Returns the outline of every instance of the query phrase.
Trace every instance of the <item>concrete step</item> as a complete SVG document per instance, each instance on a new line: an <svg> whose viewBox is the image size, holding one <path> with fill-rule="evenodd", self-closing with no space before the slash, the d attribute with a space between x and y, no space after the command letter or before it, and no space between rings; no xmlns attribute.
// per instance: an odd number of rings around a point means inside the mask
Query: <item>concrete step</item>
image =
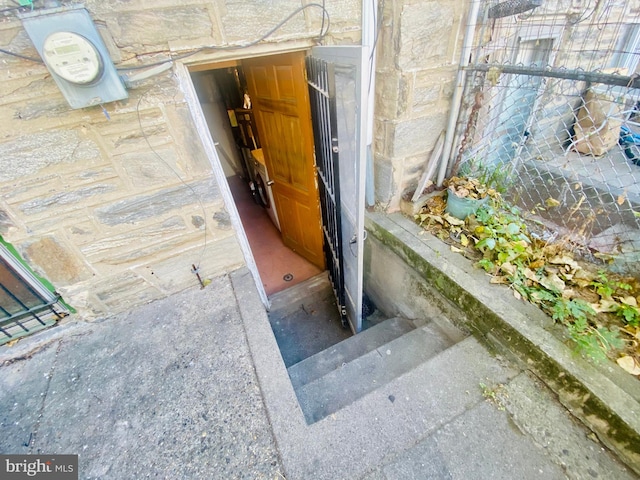
<svg viewBox="0 0 640 480"><path fill-rule="evenodd" d="M324 297L333 295L332 287L327 275L326 271L311 278L292 287L272 295L269 299L271 303L270 312L277 312L283 316L301 307L300 304L310 303Z"/></svg>
<svg viewBox="0 0 640 480"><path fill-rule="evenodd" d="M310 382L295 389L298 400L308 424L312 424L339 410L391 381L415 368L454 344L436 323L432 322L422 327L411 331L344 364L340 367Z"/></svg>
<svg viewBox="0 0 640 480"><path fill-rule="evenodd" d="M306 359L289 367L288 372L295 390L339 368L345 364L415 329L415 325L409 320L397 317L385 321L370 328Z"/></svg>

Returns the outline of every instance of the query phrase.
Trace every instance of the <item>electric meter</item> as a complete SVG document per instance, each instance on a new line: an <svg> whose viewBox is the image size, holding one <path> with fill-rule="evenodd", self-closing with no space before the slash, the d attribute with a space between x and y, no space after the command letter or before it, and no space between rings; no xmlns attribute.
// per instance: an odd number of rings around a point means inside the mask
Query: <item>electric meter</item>
<svg viewBox="0 0 640 480"><path fill-rule="evenodd" d="M46 65L55 73L65 80L75 84L87 84L92 82L100 76L102 69L102 64L100 56L94 45L88 40L80 35L70 32L55 32L47 37L43 45L43 55Z"/></svg>
<svg viewBox="0 0 640 480"><path fill-rule="evenodd" d="M105 45L88 12L79 4L27 12L19 15L26 31L43 60L53 79L71 107L75 109L89 107L127 98L128 94Z"/></svg>

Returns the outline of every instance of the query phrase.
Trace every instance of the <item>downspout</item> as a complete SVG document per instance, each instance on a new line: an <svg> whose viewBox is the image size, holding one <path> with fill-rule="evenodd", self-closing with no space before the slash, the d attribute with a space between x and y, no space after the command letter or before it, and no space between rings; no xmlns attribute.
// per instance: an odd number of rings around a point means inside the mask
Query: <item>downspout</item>
<svg viewBox="0 0 640 480"><path fill-rule="evenodd" d="M367 89L367 97L368 103L366 125L366 174L365 201L368 206L373 206L375 202L374 169L372 147L373 135L376 61L376 45L378 22L378 4L377 0L362 0L362 38L361 42L363 47L369 47L362 49L370 55L369 62L369 71L366 77L367 84L362 86Z"/></svg>
<svg viewBox="0 0 640 480"><path fill-rule="evenodd" d="M468 17L468 21L462 48L454 93L450 113L446 130L443 153L437 178L437 187L442 186L451 158L452 153L457 120L460 110L465 78L465 72L464 68L468 65L473 43L477 21L481 3L481 0L472 0Z"/></svg>

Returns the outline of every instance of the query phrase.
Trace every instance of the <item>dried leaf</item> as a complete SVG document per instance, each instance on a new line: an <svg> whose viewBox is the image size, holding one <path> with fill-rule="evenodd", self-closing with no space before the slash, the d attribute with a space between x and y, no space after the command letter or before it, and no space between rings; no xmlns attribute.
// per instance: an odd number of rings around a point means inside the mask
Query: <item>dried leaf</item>
<svg viewBox="0 0 640 480"><path fill-rule="evenodd" d="M452 245L451 244L450 249L451 251L455 253L462 253L463 251L463 250L459 248Z"/></svg>
<svg viewBox="0 0 640 480"><path fill-rule="evenodd" d="M460 237L460 243L465 247L467 247L469 244L469 239L465 234L461 234Z"/></svg>
<svg viewBox="0 0 640 480"><path fill-rule="evenodd" d="M549 198L545 200L545 204L548 208L561 206L560 205L561 203L557 200L550 197Z"/></svg>
<svg viewBox="0 0 640 480"><path fill-rule="evenodd" d="M562 292L565 288L565 282L555 274L553 273L538 280L539 283L549 290L554 291L554 290Z"/></svg>
<svg viewBox="0 0 640 480"><path fill-rule="evenodd" d="M621 206L625 201L626 199L626 192L618 196L616 203Z"/></svg>
<svg viewBox="0 0 640 480"><path fill-rule="evenodd" d="M526 267L523 271L524 276L528 279L533 281L540 284L540 280L534 271Z"/></svg>
<svg viewBox="0 0 640 480"><path fill-rule="evenodd" d="M629 373L633 375L640 375L640 366L636 360L632 357L628 355L624 355L616 360L619 366Z"/></svg>
<svg viewBox="0 0 640 480"><path fill-rule="evenodd" d="M490 283L495 284L509 284L510 282L506 277L502 276L492 276L490 280Z"/></svg>
<svg viewBox="0 0 640 480"><path fill-rule="evenodd" d="M545 261L541 259L539 259L529 264L529 268L535 270L544 266L545 265Z"/></svg>
<svg viewBox="0 0 640 480"><path fill-rule="evenodd" d="M519 300L523 299L522 298L522 296L517 290L513 290L514 297L518 299Z"/></svg>
<svg viewBox="0 0 640 480"><path fill-rule="evenodd" d="M450 224L456 226L461 226L465 224L464 220L461 220L447 213L446 212L443 216L444 220L445 220Z"/></svg>
<svg viewBox="0 0 640 480"><path fill-rule="evenodd" d="M499 270L509 275L514 275L517 269L517 267L509 262L505 262L499 266Z"/></svg>
<svg viewBox="0 0 640 480"><path fill-rule="evenodd" d="M636 307L638 306L636 298L632 296L627 296L623 297L614 297L622 303L629 306Z"/></svg>
<svg viewBox="0 0 640 480"><path fill-rule="evenodd" d="M590 304L593 309L598 313L612 312L616 312L618 310L619 306L617 302L611 299L601 299L598 303Z"/></svg>
<svg viewBox="0 0 640 480"><path fill-rule="evenodd" d="M567 255L560 255L549 259L548 262L555 265L566 265L570 267L574 271L580 269L580 267L574 259Z"/></svg>

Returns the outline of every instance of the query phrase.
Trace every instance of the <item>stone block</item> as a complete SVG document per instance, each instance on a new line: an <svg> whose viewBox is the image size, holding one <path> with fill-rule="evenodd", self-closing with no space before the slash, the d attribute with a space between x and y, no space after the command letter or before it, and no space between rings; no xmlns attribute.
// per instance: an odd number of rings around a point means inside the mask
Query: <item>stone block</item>
<svg viewBox="0 0 640 480"><path fill-rule="evenodd" d="M92 276L91 272L79 259L77 255L58 242L55 237L45 237L38 240L29 242L21 246L21 250L24 251L25 258L31 267L42 272L43 276L55 284L68 285L88 279Z"/></svg>
<svg viewBox="0 0 640 480"><path fill-rule="evenodd" d="M212 170L211 164L202 147L202 143L197 133L197 129L193 123L189 109L183 105L176 105L175 108L171 108L167 109L166 114L170 127L173 138L180 140L176 142L181 148L179 152L186 171L193 175L199 175L210 174Z"/></svg>
<svg viewBox="0 0 640 480"><path fill-rule="evenodd" d="M135 223L166 214L188 205L197 204L199 200L204 203L216 200L220 195L218 185L212 177L185 185L169 187L154 193L123 199L95 210L95 217L100 223L111 226L128 223Z"/></svg>
<svg viewBox="0 0 640 480"><path fill-rule="evenodd" d="M184 252L179 252L164 260L151 263L144 267L140 267L137 271L145 271L148 278L152 274L154 283L165 292L176 292L198 284L198 280L192 270L192 264L199 265L199 272L202 279L213 278L234 270L245 264L243 255L234 234L220 240L207 242L206 249L203 243Z"/></svg>
<svg viewBox="0 0 640 480"><path fill-rule="evenodd" d="M125 271L105 279L95 284L91 290L94 295L108 308L110 309L110 313L117 313L125 311L135 306L141 305L165 296L165 294L149 283L143 277L132 271Z"/></svg>
<svg viewBox="0 0 640 480"><path fill-rule="evenodd" d="M438 137L446 125L447 116L445 112L435 112L428 116L399 122L390 126L391 130L387 152L394 157L402 157L413 156L428 152L433 148Z"/></svg>
<svg viewBox="0 0 640 480"><path fill-rule="evenodd" d="M160 46L166 46L170 40L204 37L210 37L213 27L208 10L204 5L184 5L168 8L160 8L114 13L105 13L103 16L117 45L124 45L128 47L139 47L149 49Z"/></svg>
<svg viewBox="0 0 640 480"><path fill-rule="evenodd" d="M382 75L377 75L379 80L376 84L376 117L392 120L396 119L407 112L410 87L410 79L398 72L389 72L388 74Z"/></svg>
<svg viewBox="0 0 640 480"><path fill-rule="evenodd" d="M20 204L16 206L23 214L29 216L43 214L61 216L70 211L73 211L87 206L99 204L103 202L108 194L118 191L121 187L119 179L116 179L72 189L65 190L46 196L38 197Z"/></svg>
<svg viewBox="0 0 640 480"><path fill-rule="evenodd" d="M8 233L11 228L15 227L15 226L9 215L6 211L0 209L0 235L5 235Z"/></svg>
<svg viewBox="0 0 640 480"><path fill-rule="evenodd" d="M452 6L442 2L430 1L404 5L401 16L399 54L396 59L397 66L402 70L410 70L423 69L429 66L439 66L446 62L449 40L455 35L453 31L453 18L455 13Z"/></svg>
<svg viewBox="0 0 640 480"><path fill-rule="evenodd" d="M174 147L170 145L162 148L154 148L154 152L148 149L144 152L136 152L119 155L116 159L127 173L127 180L137 188L147 189L154 186L159 186L174 183L182 178L181 173L181 169L177 165L177 155Z"/></svg>
<svg viewBox="0 0 640 480"><path fill-rule="evenodd" d="M168 144L174 143L174 139L168 131L166 125L159 122L164 120L164 118L158 119L161 121L155 122L146 121L146 126L143 122L142 131L137 120L127 115L127 120L134 120L130 123L121 121L121 125L127 129L114 134L105 135L103 138L112 156L130 154L136 152L150 152L150 146L155 149Z"/></svg>
<svg viewBox="0 0 640 480"><path fill-rule="evenodd" d="M140 131L140 123L147 135L152 135L160 130L164 131L165 118L161 109L156 107L151 108L142 108L138 111L123 111L111 116L111 120L98 122L92 125L94 129L107 143L115 149L122 145L126 146L132 139L145 139Z"/></svg>
<svg viewBox="0 0 640 480"><path fill-rule="evenodd" d="M143 264L150 264L174 256L180 252L195 248L205 243L204 231L188 231L180 218L180 224L171 224L161 230L155 226L149 232L144 229L103 240L81 248L82 252L86 254L88 260L99 270L109 271L111 266L133 266ZM163 222L164 226L170 222ZM211 240L210 233L207 240ZM232 235L228 231L227 236Z"/></svg>
<svg viewBox="0 0 640 480"><path fill-rule="evenodd" d="M30 75L25 71L25 76L15 79L8 79L3 81L3 89L5 93L0 97L0 105L12 104L41 99L49 95L59 95L59 89L46 70L38 74Z"/></svg>
<svg viewBox="0 0 640 480"><path fill-rule="evenodd" d="M3 161L3 167L0 171L0 182L32 176L46 167L63 163L69 164L74 162L92 160L100 157L100 150L97 144L90 139L84 138L77 130L55 130L21 135L8 142L0 143L0 157Z"/></svg>
<svg viewBox="0 0 640 480"><path fill-rule="evenodd" d="M119 178L118 174L111 164L93 166L92 164L83 163L83 168L77 171L73 171L66 173L62 172L62 177L61 182L65 188L72 188L72 186L93 183L107 182L106 181Z"/></svg>
<svg viewBox="0 0 640 480"><path fill-rule="evenodd" d="M296 0L283 0L276 2L257 2L250 0L226 0L225 12L221 12L221 20L224 27L225 38L230 42L247 41L256 39L270 28L276 25L283 19L300 6L300 2ZM307 28L304 13L295 16L268 39L272 41L285 37L300 36L301 32L306 34Z"/></svg>
<svg viewBox="0 0 640 480"><path fill-rule="evenodd" d="M383 158L377 155L374 157L374 172L375 194L375 201L382 204L387 204L391 199L395 190L394 171L393 162L389 159Z"/></svg>
<svg viewBox="0 0 640 480"><path fill-rule="evenodd" d="M443 96L443 90L446 84L450 84L455 77L455 71L450 71L450 77L443 77L442 74L434 74L430 72L420 72L416 74L413 91L412 106L412 114L419 115L430 112L433 108Z"/></svg>

